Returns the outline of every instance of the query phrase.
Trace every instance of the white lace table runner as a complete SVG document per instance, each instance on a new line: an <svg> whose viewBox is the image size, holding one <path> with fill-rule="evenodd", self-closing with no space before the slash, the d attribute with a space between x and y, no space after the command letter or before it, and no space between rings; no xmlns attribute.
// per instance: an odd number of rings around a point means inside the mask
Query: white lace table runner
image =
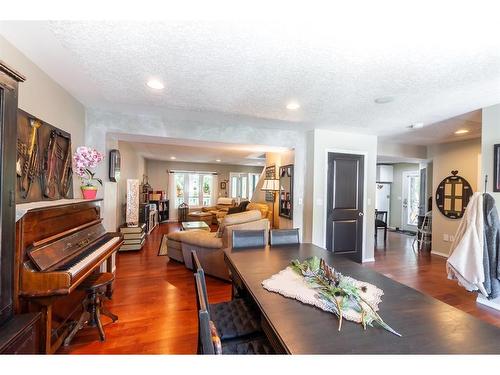
<svg viewBox="0 0 500 375"><path fill-rule="evenodd" d="M266 290L280 294L286 297L295 299L303 303L315 306L325 311L332 312L325 303L316 296L317 292L308 286L303 277L289 267L272 276L268 279L263 281L262 285ZM378 311L378 305L380 304L383 291L375 286L371 284L348 277L354 284L360 288L365 287L365 291L359 291L363 298L373 310ZM361 322L361 313L351 308L344 308L342 314L345 319L359 323Z"/></svg>

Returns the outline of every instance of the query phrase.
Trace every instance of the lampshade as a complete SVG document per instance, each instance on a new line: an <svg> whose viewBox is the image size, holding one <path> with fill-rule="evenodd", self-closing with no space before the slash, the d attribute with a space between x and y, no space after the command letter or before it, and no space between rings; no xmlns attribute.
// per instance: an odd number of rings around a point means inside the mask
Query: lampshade
<svg viewBox="0 0 500 375"><path fill-rule="evenodd" d="M279 191L279 180L275 179L265 179L263 185L261 189L263 191Z"/></svg>

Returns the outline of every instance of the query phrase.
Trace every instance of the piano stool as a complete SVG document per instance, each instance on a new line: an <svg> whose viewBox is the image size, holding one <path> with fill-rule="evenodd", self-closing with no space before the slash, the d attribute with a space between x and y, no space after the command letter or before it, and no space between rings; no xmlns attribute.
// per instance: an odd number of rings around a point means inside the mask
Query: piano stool
<svg viewBox="0 0 500 375"><path fill-rule="evenodd" d="M106 287L112 283L114 279L114 274L109 272L104 272L102 273L95 273L88 277L83 283L78 286L78 289L86 291L87 295L82 304L83 310L81 316L64 341L64 345L68 346L78 331L82 329L86 325L93 327L97 327L99 333L100 341L105 341L105 335L100 316L102 314L108 316L114 322L119 318L106 309L103 304L103 299L109 299L106 295Z"/></svg>

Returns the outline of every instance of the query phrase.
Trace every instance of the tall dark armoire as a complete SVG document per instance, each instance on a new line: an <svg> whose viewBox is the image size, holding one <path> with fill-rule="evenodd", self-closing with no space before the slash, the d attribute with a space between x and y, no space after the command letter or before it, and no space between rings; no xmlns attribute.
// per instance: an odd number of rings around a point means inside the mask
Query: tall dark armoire
<svg viewBox="0 0 500 375"><path fill-rule="evenodd" d="M0 354L34 354L40 352L39 333L40 313L15 314L13 306L14 294L14 283L17 279L14 269L15 239L15 194L16 172L17 144L18 83L26 79L14 70L10 68L0 60L0 208Z"/></svg>

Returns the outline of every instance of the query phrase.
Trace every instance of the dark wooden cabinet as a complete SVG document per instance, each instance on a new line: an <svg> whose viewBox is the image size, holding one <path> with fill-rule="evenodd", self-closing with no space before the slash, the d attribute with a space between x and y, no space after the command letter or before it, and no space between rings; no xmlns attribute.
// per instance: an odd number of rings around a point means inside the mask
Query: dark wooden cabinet
<svg viewBox="0 0 500 375"><path fill-rule="evenodd" d="M17 138L18 83L24 81L24 77L0 61L0 353L39 353L37 328L40 320L39 314L14 315L14 293L17 276L14 271L15 237L15 198Z"/></svg>

